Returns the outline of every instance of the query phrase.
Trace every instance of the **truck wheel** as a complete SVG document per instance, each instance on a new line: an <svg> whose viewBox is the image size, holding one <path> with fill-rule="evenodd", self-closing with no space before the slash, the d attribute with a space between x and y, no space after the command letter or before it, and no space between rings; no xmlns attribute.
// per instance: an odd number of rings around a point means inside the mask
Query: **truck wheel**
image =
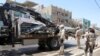
<svg viewBox="0 0 100 56"><path fill-rule="evenodd" d="M45 41L42 40L42 42L40 39L38 45L39 45L38 49L41 50L45 49Z"/></svg>
<svg viewBox="0 0 100 56"><path fill-rule="evenodd" d="M24 45L24 41L22 40L21 39L21 44Z"/></svg>
<svg viewBox="0 0 100 56"><path fill-rule="evenodd" d="M60 47L59 39L55 38L50 38L52 39L48 39L46 43L49 49L53 49L54 50L55 49L59 49Z"/></svg>
<svg viewBox="0 0 100 56"><path fill-rule="evenodd" d="M4 45L5 40L3 39L5 38L0 38L0 45Z"/></svg>

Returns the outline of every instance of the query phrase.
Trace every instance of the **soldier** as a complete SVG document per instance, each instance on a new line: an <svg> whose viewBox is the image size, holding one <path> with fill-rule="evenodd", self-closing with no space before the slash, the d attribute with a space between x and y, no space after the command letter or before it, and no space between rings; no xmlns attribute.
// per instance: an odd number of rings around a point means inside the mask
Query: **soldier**
<svg viewBox="0 0 100 56"><path fill-rule="evenodd" d="M95 31L93 28L89 28L88 32L85 34L86 40L85 46L85 50L84 50L85 52L85 56L87 56L87 53L89 49L89 56L92 56L94 47L95 47L95 42L96 38Z"/></svg>
<svg viewBox="0 0 100 56"><path fill-rule="evenodd" d="M80 46L80 39L83 34L83 31L81 23L80 25L78 25L75 35L75 37L77 41L77 46L80 50L81 47Z"/></svg>
<svg viewBox="0 0 100 56"><path fill-rule="evenodd" d="M60 50L59 55L63 55L64 53L64 45L65 33L64 25L60 25L59 27L60 31L59 33L60 39Z"/></svg>

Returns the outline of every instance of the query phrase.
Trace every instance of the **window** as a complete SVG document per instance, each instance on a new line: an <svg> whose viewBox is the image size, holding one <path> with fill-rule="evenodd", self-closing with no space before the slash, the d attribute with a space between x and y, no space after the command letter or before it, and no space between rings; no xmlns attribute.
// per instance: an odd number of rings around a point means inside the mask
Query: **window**
<svg viewBox="0 0 100 56"><path fill-rule="evenodd" d="M24 14L24 18L29 18L31 17L27 14Z"/></svg>
<svg viewBox="0 0 100 56"><path fill-rule="evenodd" d="M26 13L18 12L20 11L15 11L14 14L15 18L16 17L28 18L29 19L30 18L30 14L25 12Z"/></svg>
<svg viewBox="0 0 100 56"><path fill-rule="evenodd" d="M3 25L3 21L0 21L0 27L4 26Z"/></svg>
<svg viewBox="0 0 100 56"><path fill-rule="evenodd" d="M58 11L57 14L58 15L62 14Z"/></svg>
<svg viewBox="0 0 100 56"><path fill-rule="evenodd" d="M68 14L65 14L65 16L68 16Z"/></svg>
<svg viewBox="0 0 100 56"><path fill-rule="evenodd" d="M17 11L15 11L14 14L15 17L22 17L22 13Z"/></svg>

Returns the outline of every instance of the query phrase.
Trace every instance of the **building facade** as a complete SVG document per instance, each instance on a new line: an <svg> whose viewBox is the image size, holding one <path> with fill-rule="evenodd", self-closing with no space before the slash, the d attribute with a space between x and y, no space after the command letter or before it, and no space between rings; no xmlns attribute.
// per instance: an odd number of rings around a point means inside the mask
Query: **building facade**
<svg viewBox="0 0 100 56"><path fill-rule="evenodd" d="M42 13L40 14L48 20L52 22L57 25L64 24L64 25L68 25L68 21L72 19L72 12L68 11L64 10L66 9L59 8L56 6L50 5L52 6L45 7L43 5L35 7L36 11L40 13Z"/></svg>

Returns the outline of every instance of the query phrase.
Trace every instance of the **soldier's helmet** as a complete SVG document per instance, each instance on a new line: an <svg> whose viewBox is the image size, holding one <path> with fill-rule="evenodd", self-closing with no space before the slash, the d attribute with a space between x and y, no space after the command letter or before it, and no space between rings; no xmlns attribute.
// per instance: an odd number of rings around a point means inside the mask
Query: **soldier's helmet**
<svg viewBox="0 0 100 56"><path fill-rule="evenodd" d="M78 27L81 28L82 28L82 24L78 24Z"/></svg>
<svg viewBox="0 0 100 56"><path fill-rule="evenodd" d="M59 24L59 29L64 29L64 25L62 23L60 26Z"/></svg>
<svg viewBox="0 0 100 56"><path fill-rule="evenodd" d="M89 32L95 33L95 30L93 28L89 28Z"/></svg>

